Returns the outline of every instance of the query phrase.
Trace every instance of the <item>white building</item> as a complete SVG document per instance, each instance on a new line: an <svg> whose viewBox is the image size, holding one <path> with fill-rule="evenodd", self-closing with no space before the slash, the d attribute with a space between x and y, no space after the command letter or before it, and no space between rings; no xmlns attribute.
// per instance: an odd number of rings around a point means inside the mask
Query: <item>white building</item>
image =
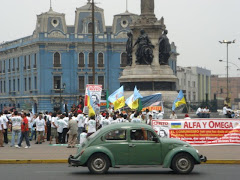
<svg viewBox="0 0 240 180"><path fill-rule="evenodd" d="M178 76L177 90L183 90L183 91L186 96L186 101L195 102L199 102L203 101L210 100L211 94L210 84L212 83L210 82L211 76L211 71L203 68L197 67L183 67L177 66L177 78Z"/></svg>

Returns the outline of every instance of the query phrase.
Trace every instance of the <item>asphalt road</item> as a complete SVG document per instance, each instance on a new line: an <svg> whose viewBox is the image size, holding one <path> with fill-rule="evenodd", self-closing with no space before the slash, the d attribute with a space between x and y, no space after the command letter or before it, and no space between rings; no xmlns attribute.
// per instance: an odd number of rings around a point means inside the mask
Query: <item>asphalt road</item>
<svg viewBox="0 0 240 180"><path fill-rule="evenodd" d="M203 165L197 165L191 174L187 175L182 175L174 174L170 169L156 168L130 168L110 169L108 174L102 175L94 175L90 174L87 168L76 168L70 167L66 164L12 164L14 165L8 164L0 164L0 179L9 180L17 179L20 180L29 180L27 179L42 180L44 179L49 180L59 180L86 179L90 180L99 179L113 180L114 179L125 180L132 179L130 180L138 179L156 179L158 180L162 178L172 180L185 180L189 179L194 180L218 180L239 179L240 175L240 165L211 165L207 164Z"/></svg>

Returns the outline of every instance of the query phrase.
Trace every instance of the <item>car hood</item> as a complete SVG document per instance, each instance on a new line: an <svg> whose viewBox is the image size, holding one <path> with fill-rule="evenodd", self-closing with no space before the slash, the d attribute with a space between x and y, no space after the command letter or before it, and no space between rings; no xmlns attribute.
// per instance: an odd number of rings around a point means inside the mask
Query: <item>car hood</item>
<svg viewBox="0 0 240 180"><path fill-rule="evenodd" d="M173 145L184 146L191 147L191 145L189 143L182 141L178 139L172 138L160 138L160 139L163 145L164 144Z"/></svg>

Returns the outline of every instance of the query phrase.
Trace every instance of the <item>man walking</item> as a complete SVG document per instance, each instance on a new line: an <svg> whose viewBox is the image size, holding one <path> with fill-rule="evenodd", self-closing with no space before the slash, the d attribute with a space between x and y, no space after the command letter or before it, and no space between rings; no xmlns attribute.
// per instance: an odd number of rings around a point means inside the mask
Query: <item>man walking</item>
<svg viewBox="0 0 240 180"><path fill-rule="evenodd" d="M2 115L3 126L4 130L3 128L4 132L4 143L7 144L8 144L8 121L7 114L8 116L8 111L5 110L4 113L3 117Z"/></svg>
<svg viewBox="0 0 240 180"><path fill-rule="evenodd" d="M3 135L4 131L3 122L1 116L0 117L0 147L4 147L3 144Z"/></svg>
<svg viewBox="0 0 240 180"><path fill-rule="evenodd" d="M12 148L15 144L15 137L17 134L17 143L18 145L20 141L21 131L21 123L22 119L21 116L18 115L18 111L15 111L13 116L12 116L10 120L11 120L12 124L12 135L11 146ZM17 145L16 146L17 148Z"/></svg>
<svg viewBox="0 0 240 180"><path fill-rule="evenodd" d="M23 120L22 118L21 129L21 136L20 141L16 147L19 148L21 147L21 144L24 138L25 138L26 144L28 146L24 147L27 148L25 149L30 148L30 144L28 136L28 130L29 132L28 124L28 120L26 116L26 113L22 114L22 116Z"/></svg>
<svg viewBox="0 0 240 180"><path fill-rule="evenodd" d="M69 132L68 131L69 135L68 144L68 148L74 148L76 143L77 136L78 130L78 125L77 121L73 120L71 116L69 118L69 122L68 126Z"/></svg>
<svg viewBox="0 0 240 180"><path fill-rule="evenodd" d="M42 144L43 134L43 133L45 129L45 120L43 118L42 114L40 114L38 119L35 120L36 122L37 139L37 142L34 144Z"/></svg>

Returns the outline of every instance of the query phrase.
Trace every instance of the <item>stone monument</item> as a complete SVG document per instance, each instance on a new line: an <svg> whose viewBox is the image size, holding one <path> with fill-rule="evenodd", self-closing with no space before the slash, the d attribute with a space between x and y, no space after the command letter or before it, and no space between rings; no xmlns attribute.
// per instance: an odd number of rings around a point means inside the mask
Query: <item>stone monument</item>
<svg viewBox="0 0 240 180"><path fill-rule="evenodd" d="M156 17L154 11L154 0L141 0L141 14L137 20L131 24L131 31L128 36L129 37L126 48L128 56L128 65L123 71L122 75L119 79L121 85L124 85L125 93L126 98L131 95L135 86L135 84L140 91L143 96L151 95L157 93L162 93L164 102L173 102L177 96L176 86L177 78L168 64L168 59L170 55L171 48L167 36L167 32L166 27L164 24L164 20L162 17L159 21Z"/></svg>

